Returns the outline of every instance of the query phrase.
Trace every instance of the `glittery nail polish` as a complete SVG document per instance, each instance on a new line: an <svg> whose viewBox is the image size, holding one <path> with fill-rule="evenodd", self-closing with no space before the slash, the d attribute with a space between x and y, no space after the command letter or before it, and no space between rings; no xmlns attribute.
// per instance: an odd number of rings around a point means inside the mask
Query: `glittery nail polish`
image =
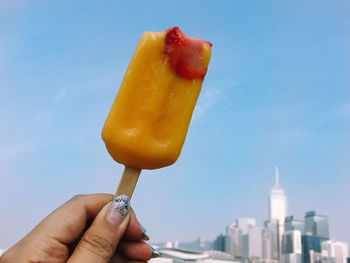
<svg viewBox="0 0 350 263"><path fill-rule="evenodd" d="M150 240L150 239L145 228L140 224L140 226L142 230L143 235L142 240L146 241Z"/></svg>
<svg viewBox="0 0 350 263"><path fill-rule="evenodd" d="M105 219L111 223L111 224L118 225L122 222L124 218L128 213L130 209L130 198L126 195L122 195L115 197L115 198L112 202L111 206L105 217Z"/></svg>
<svg viewBox="0 0 350 263"><path fill-rule="evenodd" d="M160 256L160 253L153 247L151 247L152 251L152 258L156 258Z"/></svg>

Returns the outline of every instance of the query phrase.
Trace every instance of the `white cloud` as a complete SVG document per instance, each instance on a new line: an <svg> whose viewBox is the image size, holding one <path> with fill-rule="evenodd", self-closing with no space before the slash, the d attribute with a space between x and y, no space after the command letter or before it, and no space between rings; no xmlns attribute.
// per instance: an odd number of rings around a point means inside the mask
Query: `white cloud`
<svg viewBox="0 0 350 263"><path fill-rule="evenodd" d="M195 107L193 115L193 119L195 120L200 118L202 116L215 104L218 99L220 91L216 88L212 88L214 89L207 89L200 97L196 106Z"/></svg>

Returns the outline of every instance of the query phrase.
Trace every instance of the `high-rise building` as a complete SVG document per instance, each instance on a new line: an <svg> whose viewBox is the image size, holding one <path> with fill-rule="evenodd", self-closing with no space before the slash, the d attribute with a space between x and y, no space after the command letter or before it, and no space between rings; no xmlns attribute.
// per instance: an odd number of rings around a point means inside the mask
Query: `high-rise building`
<svg viewBox="0 0 350 263"><path fill-rule="evenodd" d="M269 196L269 219L272 220L278 220L279 226L279 250L278 248L279 254L279 260L281 260L282 240L282 236L284 232L284 221L287 214L288 208L288 204L286 195L284 190L280 184L279 181L279 172L278 167L276 167L275 172L275 185L271 188Z"/></svg>
<svg viewBox="0 0 350 263"><path fill-rule="evenodd" d="M272 257L271 241L269 230L265 228L263 228L262 231L262 257L266 262L270 261Z"/></svg>
<svg viewBox="0 0 350 263"><path fill-rule="evenodd" d="M295 217L291 216L288 216L285 218L284 229L286 231L299 230L303 236L304 234L305 236L305 224L303 220L298 220L293 218Z"/></svg>
<svg viewBox="0 0 350 263"><path fill-rule="evenodd" d="M255 230L256 226L256 220L253 218L238 218L236 221L236 225L239 230L240 230L241 236L241 257L243 258L247 258L254 254L259 254L259 251L256 251L260 245L257 243L261 242L261 232L260 230L260 235L257 235Z"/></svg>
<svg viewBox="0 0 350 263"><path fill-rule="evenodd" d="M316 236L306 235L302 237L302 263L316 263L321 261L321 241L320 237Z"/></svg>
<svg viewBox="0 0 350 263"><path fill-rule="evenodd" d="M275 185L271 188L269 196L269 219L276 219L279 221L280 231L281 229L280 234L284 233L283 232L284 221L286 216L287 216L287 206L288 208L287 198L284 190L280 184L279 181L279 172L278 167L276 167L275 174Z"/></svg>
<svg viewBox="0 0 350 263"><path fill-rule="evenodd" d="M221 234L214 240L213 245L213 249L215 250L224 252L225 250L225 246L226 236L222 234Z"/></svg>
<svg viewBox="0 0 350 263"><path fill-rule="evenodd" d="M314 211L309 211L311 212L306 212L305 217L305 234L302 238L303 256L303 263L313 263L321 261L321 242L324 241L329 240L329 231L328 220L327 216L319 215Z"/></svg>
<svg viewBox="0 0 350 263"><path fill-rule="evenodd" d="M302 259L302 249L301 236L301 232L298 230L294 230L290 231L286 231L283 235L282 242L282 262L285 263L301 263Z"/></svg>
<svg viewBox="0 0 350 263"><path fill-rule="evenodd" d="M268 220L264 222L263 239L263 258L265 259L274 260L278 260L279 258L280 247L279 244L279 221L276 219L271 219L273 220Z"/></svg>
<svg viewBox="0 0 350 263"><path fill-rule="evenodd" d="M225 252L229 253L230 254L236 259L241 259L242 255L242 232L233 222L232 224L227 226L226 231Z"/></svg>
<svg viewBox="0 0 350 263"><path fill-rule="evenodd" d="M306 212L305 217L305 234L309 236L316 236L320 237L321 241L329 240L329 232L328 217L323 215L319 215L314 211L309 211L311 212Z"/></svg>
<svg viewBox="0 0 350 263"><path fill-rule="evenodd" d="M347 259L349 256L349 248L347 243L331 240L326 240L328 241L324 241L321 243L322 255L322 262L328 261L326 262L341 263L347 263Z"/></svg>
<svg viewBox="0 0 350 263"><path fill-rule="evenodd" d="M249 225L247 234L242 236L242 251L243 257L253 259L260 259L263 257L262 248L262 228L255 226L250 226Z"/></svg>

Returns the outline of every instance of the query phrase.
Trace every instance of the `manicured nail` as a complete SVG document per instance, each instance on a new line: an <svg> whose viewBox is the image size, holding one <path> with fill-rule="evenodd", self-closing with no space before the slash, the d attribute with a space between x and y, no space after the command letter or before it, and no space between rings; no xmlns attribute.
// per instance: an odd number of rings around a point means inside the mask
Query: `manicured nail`
<svg viewBox="0 0 350 263"><path fill-rule="evenodd" d="M152 251L152 258L156 258L160 256L160 253L153 247L151 247Z"/></svg>
<svg viewBox="0 0 350 263"><path fill-rule="evenodd" d="M150 239L145 228L140 224L142 231L143 235L142 240L146 241L150 240Z"/></svg>
<svg viewBox="0 0 350 263"><path fill-rule="evenodd" d="M105 217L106 220L115 225L120 225L124 218L128 213L130 209L130 198L126 195L120 195L115 198L112 202L111 206Z"/></svg>

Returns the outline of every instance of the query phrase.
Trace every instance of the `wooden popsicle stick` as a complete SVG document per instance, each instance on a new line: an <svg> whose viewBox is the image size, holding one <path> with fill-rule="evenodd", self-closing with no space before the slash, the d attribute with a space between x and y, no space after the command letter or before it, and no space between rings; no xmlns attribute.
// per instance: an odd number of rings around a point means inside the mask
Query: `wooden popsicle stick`
<svg viewBox="0 0 350 263"><path fill-rule="evenodd" d="M119 185L115 194L115 197L121 195L125 194L126 195L131 199L133 193L140 174L141 173L141 169L137 168L133 168L125 166Z"/></svg>

